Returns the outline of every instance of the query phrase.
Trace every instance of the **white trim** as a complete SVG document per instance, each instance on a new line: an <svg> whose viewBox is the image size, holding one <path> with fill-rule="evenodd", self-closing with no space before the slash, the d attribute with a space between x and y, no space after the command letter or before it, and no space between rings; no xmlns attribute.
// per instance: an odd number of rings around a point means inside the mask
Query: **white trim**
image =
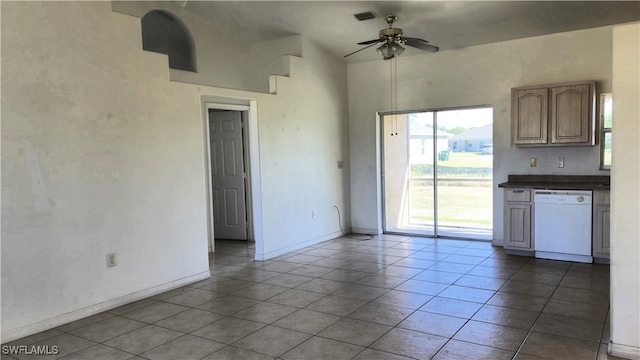
<svg viewBox="0 0 640 360"><path fill-rule="evenodd" d="M212 207L213 201L211 189L212 186L211 181L211 161L210 156L211 152L210 141L209 110L208 104L204 102L204 117L202 125L203 131L202 135L203 137L203 157L204 161L203 166L203 171L205 179L205 190L206 198L205 213L207 220L207 233L208 249L209 253L215 252L214 229L214 223Z"/></svg>
<svg viewBox="0 0 640 360"><path fill-rule="evenodd" d="M381 126L384 114L381 112L377 112L375 120L376 158L375 166L376 176L376 221L377 231L368 233L373 234L383 234L384 232L383 227L385 214L384 213L383 197L384 197L383 179L382 178L384 170L383 163L383 157L382 153L384 144L383 143L383 139L381 131Z"/></svg>
<svg viewBox="0 0 640 360"><path fill-rule="evenodd" d="M620 344L616 344L612 342L609 342L608 347L608 354L614 356L629 359L640 360L640 347Z"/></svg>
<svg viewBox="0 0 640 360"><path fill-rule="evenodd" d="M249 208L251 220L249 231L250 237L255 243L256 259L259 253L262 257L264 250L263 237L262 210L261 180L260 161L260 151L259 134L257 100L249 100L248 120L246 125L247 133L248 157L247 161L248 165L248 193L252 202L250 210Z"/></svg>
<svg viewBox="0 0 640 360"><path fill-rule="evenodd" d="M250 107L250 106L246 105L224 104L226 103L205 102L206 109L208 110L212 109L217 110L221 110L242 111L249 111Z"/></svg>
<svg viewBox="0 0 640 360"><path fill-rule="evenodd" d="M310 246L314 245L330 240L340 237L343 235L341 231L339 231L329 234L313 239L282 248L264 253L259 254L256 250L256 260L261 261L266 260L285 254Z"/></svg>
<svg viewBox="0 0 640 360"><path fill-rule="evenodd" d="M211 274L209 270L156 286L140 291L116 298L100 303L63 314L41 321L1 333L0 338L2 343L5 343L47 330L106 311L171 290L190 284L209 278Z"/></svg>

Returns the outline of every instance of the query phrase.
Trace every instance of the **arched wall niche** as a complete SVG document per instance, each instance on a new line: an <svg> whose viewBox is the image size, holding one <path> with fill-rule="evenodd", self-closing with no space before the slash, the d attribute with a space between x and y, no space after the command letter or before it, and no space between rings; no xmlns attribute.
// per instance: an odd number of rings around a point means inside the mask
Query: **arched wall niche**
<svg viewBox="0 0 640 360"><path fill-rule="evenodd" d="M165 10L152 10L145 14L141 19L142 29L142 42L144 50L166 54L169 59L169 68L196 72L195 55L195 49L191 34L188 29L178 17Z"/></svg>

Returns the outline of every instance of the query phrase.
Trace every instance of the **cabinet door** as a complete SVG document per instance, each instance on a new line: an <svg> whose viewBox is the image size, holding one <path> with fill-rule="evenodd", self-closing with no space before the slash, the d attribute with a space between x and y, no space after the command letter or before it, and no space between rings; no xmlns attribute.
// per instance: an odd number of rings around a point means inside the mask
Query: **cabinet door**
<svg viewBox="0 0 640 360"><path fill-rule="evenodd" d="M509 248L523 250L533 250L531 232L531 205L527 204L521 204L505 203L505 236L505 248Z"/></svg>
<svg viewBox="0 0 640 360"><path fill-rule="evenodd" d="M593 237L593 256L600 258L609 258L610 254L610 205L596 205L594 212Z"/></svg>
<svg viewBox="0 0 640 360"><path fill-rule="evenodd" d="M548 115L548 88L536 88L532 89L512 89L512 143L515 145L538 144L547 144Z"/></svg>
<svg viewBox="0 0 640 360"><path fill-rule="evenodd" d="M595 126L595 121L592 108L594 100L591 83L583 84L551 87L551 144L577 144L594 145L593 127Z"/></svg>

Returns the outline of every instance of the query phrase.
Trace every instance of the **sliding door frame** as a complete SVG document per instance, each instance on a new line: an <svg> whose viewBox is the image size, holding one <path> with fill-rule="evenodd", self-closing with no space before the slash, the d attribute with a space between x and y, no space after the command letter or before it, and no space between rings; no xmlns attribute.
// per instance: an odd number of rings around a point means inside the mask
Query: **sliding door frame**
<svg viewBox="0 0 640 360"><path fill-rule="evenodd" d="M461 238L463 237L441 236L438 233L438 185L437 173L438 169L437 160L437 113L445 111L466 110L486 108L494 108L491 105L484 104L480 105L476 105L449 107L443 107L412 110L378 112L380 131L380 154L379 158L381 171L380 176L381 190L380 199L382 218L382 228L383 234L388 234L414 236L419 236L433 238ZM401 115L421 113L433 112L433 130L432 134L433 142L433 180L434 202L433 206L434 212L434 216L433 235L425 235L407 232L397 231L387 231L387 222L385 178L386 174L385 163L385 143L384 139L385 129L385 116ZM409 134L407 132L407 142Z"/></svg>

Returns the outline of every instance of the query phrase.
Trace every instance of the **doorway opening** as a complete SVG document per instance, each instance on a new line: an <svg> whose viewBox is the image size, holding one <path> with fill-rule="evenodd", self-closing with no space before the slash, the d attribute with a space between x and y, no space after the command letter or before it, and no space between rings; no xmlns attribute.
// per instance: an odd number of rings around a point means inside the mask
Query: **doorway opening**
<svg viewBox="0 0 640 360"><path fill-rule="evenodd" d="M215 252L215 241L234 241L244 245L254 253L256 259L260 261L262 244L260 222L255 220L260 218L259 164L258 159L257 124L255 106L241 105L204 102L204 137L208 232L209 252Z"/></svg>
<svg viewBox="0 0 640 360"><path fill-rule="evenodd" d="M381 123L382 144L383 232L390 233L483 240L491 240L493 236L493 138L493 108L484 106L464 108L429 110L383 115Z"/></svg>

